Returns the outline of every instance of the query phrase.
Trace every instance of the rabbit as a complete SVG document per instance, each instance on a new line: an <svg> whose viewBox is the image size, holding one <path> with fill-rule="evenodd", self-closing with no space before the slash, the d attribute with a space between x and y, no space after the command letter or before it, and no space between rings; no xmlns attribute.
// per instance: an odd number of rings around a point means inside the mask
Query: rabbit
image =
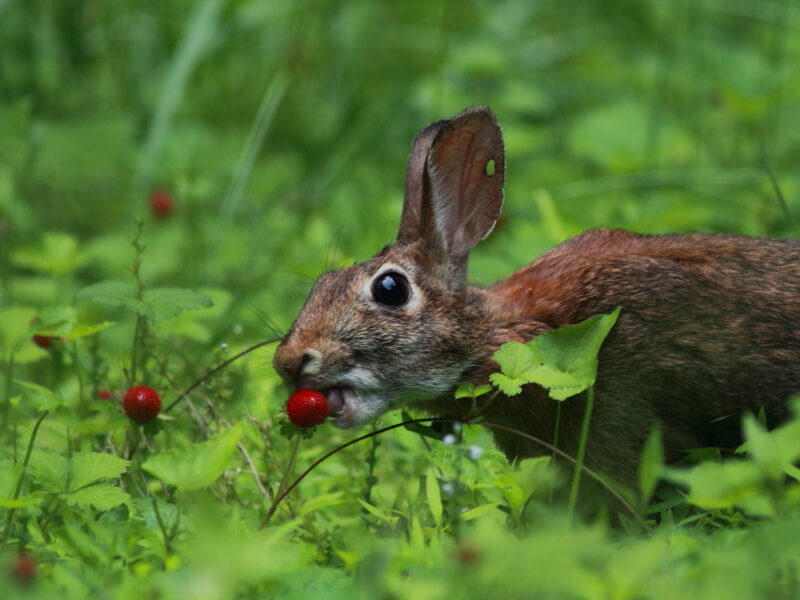
<svg viewBox="0 0 800 600"><path fill-rule="evenodd" d="M415 138L408 162L403 209L396 241L365 262L320 276L301 311L275 353L274 367L290 388L320 388L329 398L333 424L344 429L363 424L394 408L411 404L435 415L466 417L472 402L453 398L457 382L484 383L497 368L491 356L506 341L526 342L537 335L621 307L620 317L601 348L585 464L627 485L634 483L642 447L652 427L659 425L667 461L677 461L687 449L736 443L741 412L764 410L771 425L787 418L789 397L800 390L800 241L719 234L648 235L610 229L590 230L564 242L510 276L484 289L467 283L469 251L491 233L501 212L505 171L502 131L490 109L478 106L427 126ZM541 386L527 385L519 396L497 398L485 408L483 419L550 441L555 437L556 403ZM575 456L586 397L578 395L563 402L557 445ZM550 452L517 434L493 430L496 444L511 460Z"/></svg>

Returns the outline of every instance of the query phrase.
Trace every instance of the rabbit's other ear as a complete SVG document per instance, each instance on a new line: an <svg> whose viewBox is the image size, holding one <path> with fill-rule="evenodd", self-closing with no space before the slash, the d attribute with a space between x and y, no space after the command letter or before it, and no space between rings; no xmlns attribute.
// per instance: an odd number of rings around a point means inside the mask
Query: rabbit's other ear
<svg viewBox="0 0 800 600"><path fill-rule="evenodd" d="M408 160L405 184L404 202L397 242L402 245L413 242L423 236L431 227L430 216L432 212L429 203L430 192L426 172L426 164L429 152L437 136L448 123L448 120L440 120L429 125L415 137Z"/></svg>
<svg viewBox="0 0 800 600"><path fill-rule="evenodd" d="M464 263L472 247L487 236L492 230L501 210L503 201L504 157L502 133L491 111L484 107L476 107L465 111L448 121L431 124L417 136L410 158L406 182L406 196L397 243L407 243L423 237L433 237L434 247L444 254L442 258L452 263ZM425 154L424 166L421 158Z"/></svg>

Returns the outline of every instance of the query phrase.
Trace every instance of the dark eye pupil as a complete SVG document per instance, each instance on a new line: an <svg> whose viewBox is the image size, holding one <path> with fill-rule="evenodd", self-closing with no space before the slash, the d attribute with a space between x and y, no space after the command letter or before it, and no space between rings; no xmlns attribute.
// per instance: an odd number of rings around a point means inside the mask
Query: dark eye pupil
<svg viewBox="0 0 800 600"><path fill-rule="evenodd" d="M374 280L372 288L373 297L378 302L390 306L399 306L406 303L409 297L409 285L407 279L401 274L394 272L388 272L383 274Z"/></svg>

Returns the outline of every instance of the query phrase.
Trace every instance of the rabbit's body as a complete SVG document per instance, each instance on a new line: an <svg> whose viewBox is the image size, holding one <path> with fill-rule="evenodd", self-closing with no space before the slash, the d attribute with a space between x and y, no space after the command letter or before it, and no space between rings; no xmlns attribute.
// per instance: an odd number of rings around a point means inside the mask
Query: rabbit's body
<svg viewBox="0 0 800 600"><path fill-rule="evenodd" d="M738 431L738 413L763 408L775 423L785 416L788 396L800 390L800 241L703 234L647 236L616 230L593 230L571 239L486 290L465 284L469 250L491 231L501 207L504 169L501 133L488 109L472 109L450 120L433 123L417 137L409 162L404 210L397 242L367 262L322 276L275 356L275 366L291 386L323 388L334 406L334 424L346 427L362 423L402 403L416 403L436 414L462 413L467 407L453 399L452 389L459 380L483 382L495 368L490 355L506 341L526 341L543 332L622 307L620 317L601 349L587 456L590 465L624 481L632 481L643 442L653 425L660 424L668 459L675 459L682 449L727 442L727 432ZM495 399L484 412L486 419L550 441L554 436L556 403L538 386L530 385L517 397ZM563 450L575 454L583 411L584 399L572 398L563 403L558 440ZM511 458L541 454L543 449L514 434L495 431L497 442Z"/></svg>
<svg viewBox="0 0 800 600"><path fill-rule="evenodd" d="M772 424L786 416L786 398L800 390L800 244L796 241L704 234L645 236L618 230L594 230L571 239L483 292L492 348L511 340L528 341L530 334L568 325L622 306L621 316L600 351L596 401L589 438L589 464L624 480L633 475L642 445L652 426L659 423L671 460L682 450L710 445L736 444L741 412L765 410ZM519 397L497 399L487 407L485 418L552 442L555 431L555 404L539 386L528 386ZM582 399L570 399L563 404L558 446L575 455L584 405ZM498 443L509 456L541 455L543 449L514 434L495 432ZM465 375L477 383L496 367L488 361ZM446 413L448 401L443 401L439 411Z"/></svg>

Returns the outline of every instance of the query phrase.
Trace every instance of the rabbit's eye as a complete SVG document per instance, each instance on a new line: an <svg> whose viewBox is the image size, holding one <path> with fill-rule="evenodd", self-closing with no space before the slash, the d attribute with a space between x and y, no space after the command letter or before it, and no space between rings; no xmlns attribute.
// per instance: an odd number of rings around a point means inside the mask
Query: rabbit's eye
<svg viewBox="0 0 800 600"><path fill-rule="evenodd" d="M390 271L380 275L373 281L372 288L372 294L375 301L385 305L395 307L403 305L409 300L410 290L409 284L405 276L396 272Z"/></svg>

